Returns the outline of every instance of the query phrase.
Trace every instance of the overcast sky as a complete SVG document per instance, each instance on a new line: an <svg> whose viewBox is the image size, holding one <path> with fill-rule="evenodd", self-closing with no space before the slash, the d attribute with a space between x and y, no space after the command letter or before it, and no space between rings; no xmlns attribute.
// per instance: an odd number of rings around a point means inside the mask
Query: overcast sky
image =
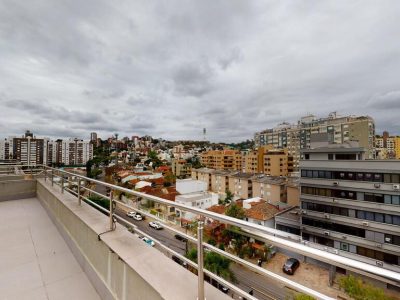
<svg viewBox="0 0 400 300"><path fill-rule="evenodd" d="M121 136L150 135L167 139L202 139L202 128L206 126L208 139L212 141L238 141L253 137L254 132L273 126L284 121L294 122L303 115L310 113L322 117L335 110L341 115L352 114L368 114L375 119L377 132L387 129L392 133L400 133L400 1L348 1L236 1L230 0L188 1L56 0L0 0L0 136L21 135L27 128L39 136L89 138L90 131L96 131L103 139L117 132Z"/></svg>

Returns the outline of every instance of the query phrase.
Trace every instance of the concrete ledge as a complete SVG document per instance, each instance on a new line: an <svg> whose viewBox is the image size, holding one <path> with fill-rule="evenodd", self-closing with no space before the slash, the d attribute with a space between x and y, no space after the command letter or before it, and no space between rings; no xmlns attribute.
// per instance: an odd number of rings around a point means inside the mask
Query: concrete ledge
<svg viewBox="0 0 400 300"><path fill-rule="evenodd" d="M177 264L155 249L151 247L126 230L126 228L118 224L115 231L108 232L108 217L84 203L79 207L77 198L66 192L62 195L56 187L51 187L50 183L40 179L37 183L37 197L41 202L71 249L73 253L102 299L161 299L188 300L197 298L197 276ZM215 299L228 299L230 298L210 285L206 284L206 296L208 300ZM97 239L101 233L101 242Z"/></svg>
<svg viewBox="0 0 400 300"><path fill-rule="evenodd" d="M0 201L12 200L21 199L31 198L36 196L36 180L24 180L21 179L17 180L8 180L0 181Z"/></svg>

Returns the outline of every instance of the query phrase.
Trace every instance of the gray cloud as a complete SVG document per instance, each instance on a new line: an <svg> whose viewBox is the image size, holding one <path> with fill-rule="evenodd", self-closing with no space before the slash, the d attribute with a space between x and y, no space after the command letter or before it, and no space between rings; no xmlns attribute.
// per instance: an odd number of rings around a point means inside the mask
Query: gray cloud
<svg viewBox="0 0 400 300"><path fill-rule="evenodd" d="M0 4L0 137L22 134L24 130L31 129L38 135L88 138L91 131L96 131L105 139L116 131L122 136L147 134L170 139L202 139L202 127L207 127L208 138L214 141L237 141L253 137L253 133L284 121L294 122L303 115L312 113L322 117L335 110L342 114L368 114L375 118L377 131L388 130L399 135L400 81L398 74L400 67L400 20L397 13L400 9L400 2L395 0L384 1L377 6L375 1L349 2L325 1L292 2L260 1L180 1L172 0L167 3L148 1L113 2L102 0L72 1L63 0L57 1L44 0L39 3L19 0L2 0Z"/></svg>

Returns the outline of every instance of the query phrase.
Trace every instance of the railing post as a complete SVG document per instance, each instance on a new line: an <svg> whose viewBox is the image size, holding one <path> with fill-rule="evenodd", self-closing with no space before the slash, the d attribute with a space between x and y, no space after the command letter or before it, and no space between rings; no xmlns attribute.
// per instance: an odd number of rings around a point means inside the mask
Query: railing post
<svg viewBox="0 0 400 300"><path fill-rule="evenodd" d="M205 300L204 289L204 274L203 269L204 263L204 259L203 238L203 225L204 223L202 219L198 222L197 235L197 254L198 274L198 300Z"/></svg>
<svg viewBox="0 0 400 300"><path fill-rule="evenodd" d="M51 172L51 184L53 187L54 183L54 169L52 169Z"/></svg>
<svg viewBox="0 0 400 300"><path fill-rule="evenodd" d="M64 177L62 173L61 176L61 193L64 193Z"/></svg>
<svg viewBox="0 0 400 300"><path fill-rule="evenodd" d="M109 220L110 230L113 230L114 229L113 218L114 209L113 208L113 190L110 190L110 195L109 212Z"/></svg>
<svg viewBox="0 0 400 300"><path fill-rule="evenodd" d="M78 176L77 178L78 179L77 190L78 202L81 207L81 199L80 190L81 180Z"/></svg>
<svg viewBox="0 0 400 300"><path fill-rule="evenodd" d="M44 167L44 177L45 183L47 180L47 170L45 166Z"/></svg>

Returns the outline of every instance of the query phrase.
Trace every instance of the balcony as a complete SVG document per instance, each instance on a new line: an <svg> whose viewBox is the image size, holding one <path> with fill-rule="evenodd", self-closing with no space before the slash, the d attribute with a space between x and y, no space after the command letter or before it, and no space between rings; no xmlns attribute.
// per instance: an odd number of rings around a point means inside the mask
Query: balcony
<svg viewBox="0 0 400 300"><path fill-rule="evenodd" d="M132 222L125 219L115 210L115 206L125 206L132 210L139 210L113 198L110 210L98 207L101 211L95 209L85 202L88 193L99 193L93 188L94 184L110 188L112 192L118 190L201 216L199 225L205 217L239 227L258 239L312 258L357 272L393 284L400 285L398 273L336 255L323 249L314 249L293 239L293 235L200 209L189 207L152 196L136 192L56 169L35 167L37 175L31 175L32 171L24 171L19 175L0 175L0 210L1 223L0 231L1 251L11 259L2 260L0 272L0 294L12 298L17 298L21 295L38 295L39 300L42 293L50 299L59 299L60 295L68 299L223 299L243 297L254 300L259 298L249 295L245 287L239 287L202 268L203 250L215 252L230 259L239 265L263 276L269 280L277 294L272 297L259 299L284 299L293 295L293 290L311 295L317 299L333 299L329 297L280 275L271 272L222 250L202 242L202 226L198 225L197 238L186 234L164 222L165 228L186 238L198 248L198 265L178 253L167 245L143 232ZM204 281L204 275L209 276L230 289L229 297L216 288ZM177 264L170 259L173 254L197 271L193 273ZM151 247L136 237L140 234L152 238L157 246Z"/></svg>

